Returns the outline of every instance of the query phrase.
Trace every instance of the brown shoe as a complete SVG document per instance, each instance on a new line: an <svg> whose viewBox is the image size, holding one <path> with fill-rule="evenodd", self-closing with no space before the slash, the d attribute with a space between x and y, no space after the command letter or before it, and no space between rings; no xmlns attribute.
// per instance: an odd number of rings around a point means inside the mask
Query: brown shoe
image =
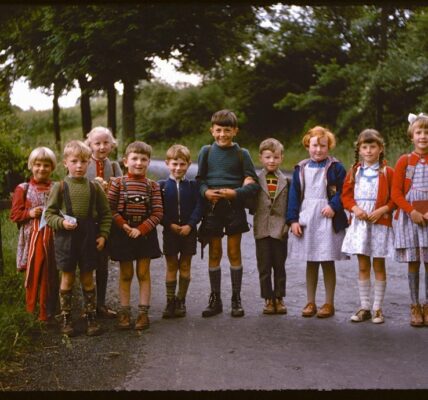
<svg viewBox="0 0 428 400"><path fill-rule="evenodd" d="M424 304L423 307L423 313L424 325L427 326L428 326L428 304Z"/></svg>
<svg viewBox="0 0 428 400"><path fill-rule="evenodd" d="M117 312L110 308L104 305L105 306L98 307L97 310L97 316L107 319L113 319L117 317Z"/></svg>
<svg viewBox="0 0 428 400"><path fill-rule="evenodd" d="M121 309L118 313L118 318L117 327L124 330L126 329L130 329L131 327L131 321L130 310L125 309Z"/></svg>
<svg viewBox="0 0 428 400"><path fill-rule="evenodd" d="M93 312L88 312L87 315L87 328L86 332L87 336L96 336L101 335L102 331L101 327L96 320L96 313L95 311Z"/></svg>
<svg viewBox="0 0 428 400"><path fill-rule="evenodd" d="M272 299L265 299L265 304L263 308L263 314L266 314L271 315L275 314L275 307Z"/></svg>
<svg viewBox="0 0 428 400"><path fill-rule="evenodd" d="M141 311L138 315L135 325L135 329L138 330L144 330L149 328L150 324L149 318L147 313L143 313Z"/></svg>
<svg viewBox="0 0 428 400"><path fill-rule="evenodd" d="M419 327L424 325L424 320L422 312L422 308L420 304L412 304L411 307L411 318L410 325L415 327Z"/></svg>
<svg viewBox="0 0 428 400"><path fill-rule="evenodd" d="M334 306L330 304L326 303L318 310L317 317L320 318L328 318L334 315L335 311Z"/></svg>
<svg viewBox="0 0 428 400"><path fill-rule="evenodd" d="M276 313L281 314L287 314L287 308L285 304L283 299L281 298L276 298L275 301L275 305Z"/></svg>
<svg viewBox="0 0 428 400"><path fill-rule="evenodd" d="M317 307L315 303L309 302L304 308L302 311L302 316L305 317L310 317L314 316L317 312Z"/></svg>

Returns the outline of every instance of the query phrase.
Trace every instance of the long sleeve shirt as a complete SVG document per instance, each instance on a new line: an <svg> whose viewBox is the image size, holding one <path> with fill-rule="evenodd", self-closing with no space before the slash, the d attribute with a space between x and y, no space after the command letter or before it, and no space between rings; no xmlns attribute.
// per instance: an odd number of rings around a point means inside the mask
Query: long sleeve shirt
<svg viewBox="0 0 428 400"><path fill-rule="evenodd" d="M260 188L256 171L248 150L242 148L236 143L229 147L221 147L214 143L211 145L203 146L198 156L198 168L197 179L200 183L200 192L204 198L206 190L213 188L228 188L235 189L237 193L237 197L242 203L246 196L256 196ZM256 183L251 183L242 187L243 180L247 177L252 177ZM240 156L239 152L242 152Z"/></svg>
<svg viewBox="0 0 428 400"><path fill-rule="evenodd" d="M129 173L123 177L114 178L111 182L108 193L108 199L113 217L113 223L120 227L126 224L134 226L138 228L142 235L146 235L158 225L162 219L163 215L163 206L159 184L155 181L149 180L144 176L135 176ZM150 206L144 201L133 201L132 199L138 199L149 198ZM135 225L130 221L141 221ZM147 187L151 184L151 190ZM123 184L124 179L125 185Z"/></svg>

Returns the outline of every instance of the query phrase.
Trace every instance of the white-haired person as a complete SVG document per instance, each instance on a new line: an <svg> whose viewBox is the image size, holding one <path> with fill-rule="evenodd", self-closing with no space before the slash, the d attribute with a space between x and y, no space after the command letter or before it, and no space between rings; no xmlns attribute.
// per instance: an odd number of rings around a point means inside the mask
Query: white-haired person
<svg viewBox="0 0 428 400"><path fill-rule="evenodd" d="M19 227L19 234L16 261L18 270L25 272L26 306L27 311L33 314L36 310L37 300L39 304L38 315L39 320L49 324L55 324L54 317L58 300L58 274L55 263L52 229L46 225L43 216L47 198L52 186L51 175L57 164L56 157L53 151L46 147L37 147L30 154L28 160L28 168L32 174L30 180L19 184L14 190L10 215L11 220L17 223Z"/></svg>
<svg viewBox="0 0 428 400"><path fill-rule="evenodd" d="M112 133L109 129L101 126L97 126L88 133L85 143L91 148L92 152L87 171L86 176L89 180L99 182L106 192L111 178L123 175L120 165L117 161L112 161L108 158L111 153L117 146L117 142ZM109 318L115 318L118 313L106 305L106 296L108 280L108 253L105 247L102 251L98 252L98 258L96 268L97 309L97 313L100 317Z"/></svg>

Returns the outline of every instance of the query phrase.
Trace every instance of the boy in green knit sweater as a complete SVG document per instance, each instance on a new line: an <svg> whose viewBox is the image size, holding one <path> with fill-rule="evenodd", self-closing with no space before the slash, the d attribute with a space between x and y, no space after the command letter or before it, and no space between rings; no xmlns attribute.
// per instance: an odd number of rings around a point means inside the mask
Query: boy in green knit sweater
<svg viewBox="0 0 428 400"><path fill-rule="evenodd" d="M72 289L75 279L77 265L79 266L80 276L87 320L87 335L92 336L101 334L101 329L96 320L96 295L93 274L96 264L97 251L101 251L104 247L109 234L112 218L107 198L100 184L90 182L85 176L92 150L82 142L74 139L65 145L64 152L64 164L68 171L68 174L63 181L57 183L53 186L48 199L45 217L47 224L55 230L55 255L57 267L61 272L60 295L60 305L62 318L61 333L72 336L74 332L71 319L72 297Z"/></svg>
<svg viewBox="0 0 428 400"><path fill-rule="evenodd" d="M211 291L208 307L202 313L202 317L210 317L221 313L223 309L222 301L220 296L221 288L221 278L222 240L223 236L227 235L227 254L229 259L232 289L231 308L231 316L241 318L244 314L240 296L243 270L240 245L242 233L249 231L245 209L245 199L254 198L260 188L254 166L249 153L246 149L240 148L238 144L233 141L238 132L237 119L235 114L228 110L220 110L212 115L210 131L214 139L214 144L202 147L198 157L198 169L197 178L200 183L200 191L202 196L206 201L206 208L198 234L200 242L209 242L209 256L208 267Z"/></svg>

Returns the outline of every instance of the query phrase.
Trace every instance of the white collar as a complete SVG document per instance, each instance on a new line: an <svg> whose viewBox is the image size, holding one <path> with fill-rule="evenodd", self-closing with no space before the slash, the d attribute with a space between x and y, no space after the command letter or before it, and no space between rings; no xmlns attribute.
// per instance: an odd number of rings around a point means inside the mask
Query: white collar
<svg viewBox="0 0 428 400"><path fill-rule="evenodd" d="M361 165L361 168L365 170L366 170L370 169L374 171L378 171L379 169L379 162L377 162L374 164L370 166L364 164L364 161Z"/></svg>

